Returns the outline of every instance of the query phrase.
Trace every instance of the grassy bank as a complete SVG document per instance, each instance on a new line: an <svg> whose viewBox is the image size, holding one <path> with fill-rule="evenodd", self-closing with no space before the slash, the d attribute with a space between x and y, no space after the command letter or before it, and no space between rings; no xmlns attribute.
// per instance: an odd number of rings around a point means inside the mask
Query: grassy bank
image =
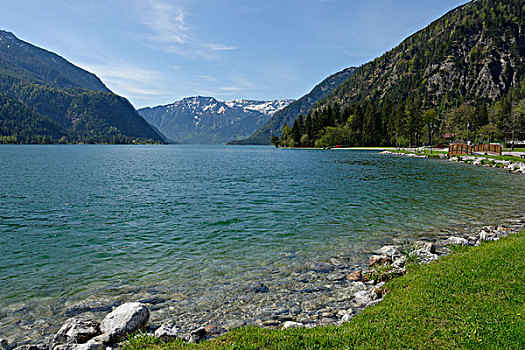
<svg viewBox="0 0 525 350"><path fill-rule="evenodd" d="M395 153L404 154L414 154L420 156L426 156L430 158L440 158L440 155L444 154L445 156L448 152L440 150L439 149L430 151L431 150L420 150L416 152L400 149L402 150L392 150L391 152Z"/></svg>
<svg viewBox="0 0 525 350"><path fill-rule="evenodd" d="M390 152L402 154L414 154L420 156L426 156L430 158L440 158L440 154L449 154L446 151L434 150L432 152L429 150L424 150L416 152L412 151L404 150L394 150ZM485 158L489 160L501 160L515 162L525 162L525 159L518 156L513 156L503 155L499 156L489 155L459 155L459 157L474 157Z"/></svg>
<svg viewBox="0 0 525 350"><path fill-rule="evenodd" d="M253 328L238 329L219 338L196 345L179 342L166 344L152 338L141 337L124 346L125 350L152 349L346 349L525 349L525 231L496 242L485 243L475 248L462 248L430 265L412 266L406 275L387 283L388 294L379 305L365 310L350 322L340 327L320 327L312 329L272 330Z"/></svg>

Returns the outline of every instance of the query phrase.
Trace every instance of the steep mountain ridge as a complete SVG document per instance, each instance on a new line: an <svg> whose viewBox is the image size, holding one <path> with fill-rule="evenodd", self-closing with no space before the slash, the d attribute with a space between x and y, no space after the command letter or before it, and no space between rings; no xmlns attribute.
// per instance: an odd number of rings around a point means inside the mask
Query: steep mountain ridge
<svg viewBox="0 0 525 350"><path fill-rule="evenodd" d="M481 139L489 134L500 139L508 139L524 133L525 126L519 103L525 93L525 6L522 0L475 0L456 8L409 37L393 49L363 66L315 107L294 132L288 129L285 143L304 146L323 146L335 143L354 145L387 145L404 144L411 145L435 142L434 135L443 135L447 133L461 137L466 137L468 124L470 133Z"/></svg>
<svg viewBox="0 0 525 350"><path fill-rule="evenodd" d="M60 56L20 40L14 34L0 30L0 91L3 93L0 120L3 126L1 135L3 142L24 143L76 142L99 143L162 142L165 138L156 131L137 113L132 105L124 98L114 94L94 75L70 63ZM36 117L47 125L55 125L48 128L37 128L42 133L34 134L30 122L31 116Z"/></svg>
<svg viewBox="0 0 525 350"><path fill-rule="evenodd" d="M249 136L271 118L273 114L290 104L293 100L260 101L248 100L219 101L212 97L195 96L186 98L168 105L144 108L138 111L149 123L157 128L170 139L184 143L202 143L206 144L223 143Z"/></svg>
<svg viewBox="0 0 525 350"><path fill-rule="evenodd" d="M266 124L247 139L231 142L231 144L244 145L256 144L259 145L267 145L271 143L272 136L280 136L285 125L291 124L298 118L300 114L307 114L313 106L331 93L343 82L356 72L358 68L352 67L345 69L330 76L317 85L307 94L275 114Z"/></svg>
<svg viewBox="0 0 525 350"><path fill-rule="evenodd" d="M14 34L6 31L0 30L0 69L5 74L9 74L9 71L19 73L26 73L26 78L36 83L50 84L58 88L82 88L95 91L110 92L110 91L97 76L74 65L56 54L30 44L18 39Z"/></svg>
<svg viewBox="0 0 525 350"><path fill-rule="evenodd" d="M514 0L475 0L453 10L403 41L400 45L371 62L364 65L356 74L339 86L329 98L328 103L336 101L344 105L366 100L379 101L383 99L407 98L411 94L420 94L430 105L436 105L441 102L452 105L463 99L481 99L493 101L501 97L520 82L524 74L525 36L524 18L525 8L522 1Z"/></svg>

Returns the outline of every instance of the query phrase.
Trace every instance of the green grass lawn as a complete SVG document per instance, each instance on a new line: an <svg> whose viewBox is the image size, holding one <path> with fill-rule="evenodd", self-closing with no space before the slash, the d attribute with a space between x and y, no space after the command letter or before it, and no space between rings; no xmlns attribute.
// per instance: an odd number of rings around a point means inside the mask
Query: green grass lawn
<svg viewBox="0 0 525 350"><path fill-rule="evenodd" d="M468 155L470 156L481 157L485 158L489 160L502 160L514 162L525 162L525 159L520 157L514 156L508 156L504 155L500 156L486 155ZM459 157L465 157L465 155L459 155Z"/></svg>
<svg viewBox="0 0 525 350"><path fill-rule="evenodd" d="M432 150L432 152L429 150L424 150L417 152L410 151L404 150L400 149L402 150L393 150L391 151L395 153L406 154L410 154L410 153L418 155L423 155L427 156L431 158L439 158L441 153L442 154L446 154L449 152L438 149Z"/></svg>
<svg viewBox="0 0 525 350"><path fill-rule="evenodd" d="M407 154L425 155L431 158L439 158L439 154L446 154L449 152L438 150L433 150L432 153L428 150L417 152L410 151L404 150L393 150L394 153ZM470 157L474 156L475 157L483 157L488 159L497 160L503 160L515 162L525 162L525 159L517 156L508 156L478 155L468 155ZM468 156L466 155L459 155L459 157L463 157Z"/></svg>
<svg viewBox="0 0 525 350"><path fill-rule="evenodd" d="M320 327L312 329L272 330L253 328L242 328L210 341L195 345L180 342L164 344L153 338L141 337L124 346L124 350L149 349L341 349L525 349L525 231L496 242L484 243L480 247L458 249L452 254L429 265L411 267L406 275L387 283L389 293L379 305L365 310L350 322L341 327Z"/></svg>

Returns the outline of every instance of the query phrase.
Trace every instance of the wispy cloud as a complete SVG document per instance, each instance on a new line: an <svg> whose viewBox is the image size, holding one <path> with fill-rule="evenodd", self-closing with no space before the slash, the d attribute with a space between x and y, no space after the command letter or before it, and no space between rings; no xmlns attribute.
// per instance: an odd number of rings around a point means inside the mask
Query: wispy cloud
<svg viewBox="0 0 525 350"><path fill-rule="evenodd" d="M245 94L258 90L258 87L244 77L238 76L233 76L223 79L219 79L215 77L207 75L196 75L194 78L192 93L199 95L213 96L221 98L225 98L229 96L238 96L240 93Z"/></svg>
<svg viewBox="0 0 525 350"><path fill-rule="evenodd" d="M236 46L212 42L199 38L192 33L192 28L186 22L187 13L183 6L181 1L155 0L135 0L137 3L137 11L141 22L149 29L150 33L146 37L150 42L163 45L157 46L164 51L181 55L187 57L199 57L207 59L212 59L217 57L220 52L235 50Z"/></svg>
<svg viewBox="0 0 525 350"><path fill-rule="evenodd" d="M127 64L120 64L116 63L106 64L100 64L82 63L78 65L95 74L102 79L105 84L113 91L118 94L128 98L147 100L153 97L164 96L167 94L157 88L163 79L163 75L159 72Z"/></svg>
<svg viewBox="0 0 525 350"><path fill-rule="evenodd" d="M187 43L190 39L188 32L188 28L185 23L185 14L181 6L176 3L157 0L139 0L139 5L140 17L143 24L150 28L153 33L152 39L162 42L170 43L183 44Z"/></svg>

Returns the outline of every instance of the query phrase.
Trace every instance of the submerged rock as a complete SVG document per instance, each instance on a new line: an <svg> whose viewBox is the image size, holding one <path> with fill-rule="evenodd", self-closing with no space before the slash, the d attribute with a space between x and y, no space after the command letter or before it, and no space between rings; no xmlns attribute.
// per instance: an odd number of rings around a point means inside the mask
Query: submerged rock
<svg viewBox="0 0 525 350"><path fill-rule="evenodd" d="M232 320L228 322L225 327L228 331L229 330L240 328L246 325L246 322L242 320Z"/></svg>
<svg viewBox="0 0 525 350"><path fill-rule="evenodd" d="M121 300L115 300L102 298L97 300L90 299L84 300L78 303L69 306L65 314L67 317L71 317L88 312L111 312L112 309L122 304Z"/></svg>
<svg viewBox="0 0 525 350"><path fill-rule="evenodd" d="M84 344L69 344L59 345L55 346L52 350L102 350L106 349L104 345L95 341L91 340Z"/></svg>
<svg viewBox="0 0 525 350"><path fill-rule="evenodd" d="M361 281L362 279L362 272L359 270L347 275L346 279L349 281Z"/></svg>
<svg viewBox="0 0 525 350"><path fill-rule="evenodd" d="M50 349L49 345L45 344L36 344L32 345L23 345L15 348L15 350L50 350Z"/></svg>
<svg viewBox="0 0 525 350"><path fill-rule="evenodd" d="M144 328L148 322L150 314L148 308L139 303L127 303L118 307L105 317L101 324L100 328L103 333L109 336L112 342L117 342L123 339L128 333L132 333Z"/></svg>
<svg viewBox="0 0 525 350"><path fill-rule="evenodd" d="M0 350L6 350L10 349L8 342L6 339L0 338Z"/></svg>
<svg viewBox="0 0 525 350"><path fill-rule="evenodd" d="M327 276L327 280L332 281L340 281L345 279L347 277L342 273L332 273Z"/></svg>
<svg viewBox="0 0 525 350"><path fill-rule="evenodd" d="M333 271L334 267L333 265L330 265L326 263L312 261L308 261L304 264L306 269L321 273L328 273L332 271Z"/></svg>
<svg viewBox="0 0 525 350"><path fill-rule="evenodd" d="M269 290L269 288L265 285L261 283L251 283L245 286L245 292L262 293L267 293Z"/></svg>

